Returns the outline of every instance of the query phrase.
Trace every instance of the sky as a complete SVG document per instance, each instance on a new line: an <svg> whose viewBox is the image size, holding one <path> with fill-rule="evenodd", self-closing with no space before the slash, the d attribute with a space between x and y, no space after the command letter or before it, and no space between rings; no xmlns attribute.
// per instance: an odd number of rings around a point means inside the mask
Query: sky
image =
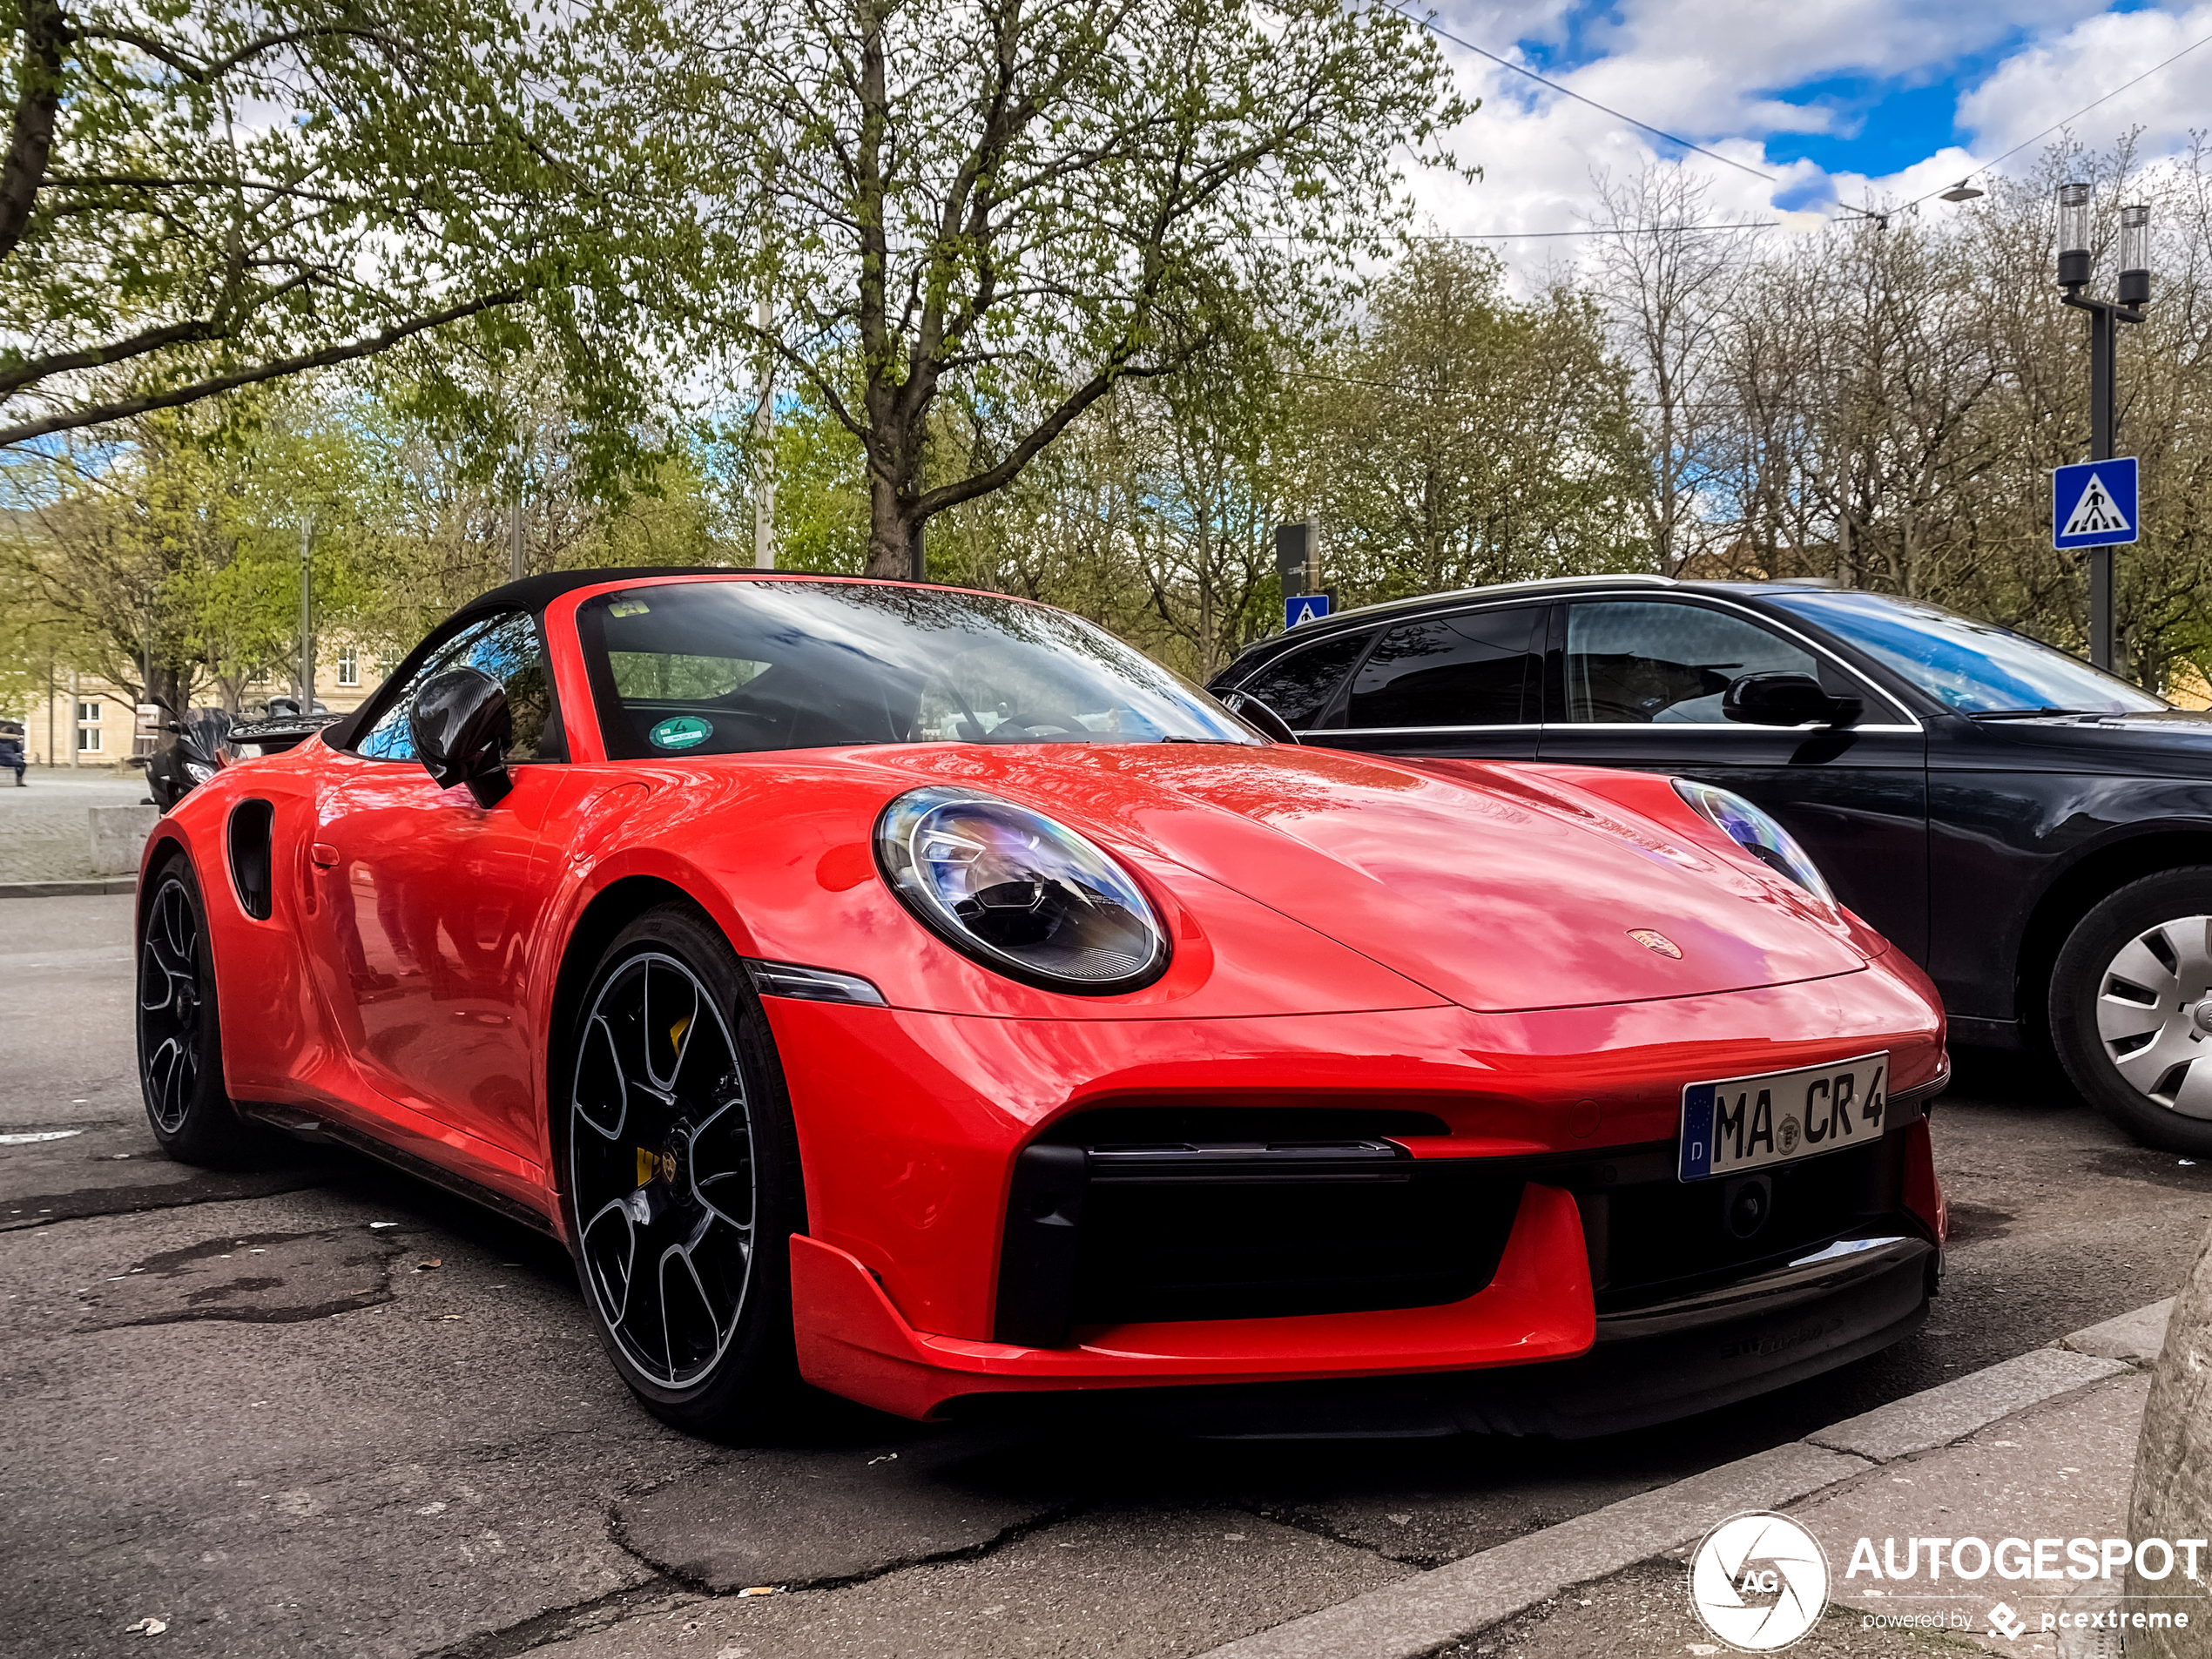
<svg viewBox="0 0 2212 1659"><path fill-rule="evenodd" d="M1678 161L1708 182L1719 216L1774 219L1808 229L1841 204L1902 202L1939 190L2212 32L2212 4L2094 3L2073 0L1625 0L1609 5L1557 0L1406 0L1406 11L1640 121L1772 177L1766 179L1685 151L1442 40L1463 91L1484 104L1452 141L1461 163L1482 168L1479 179L1429 173L1415 181L1426 230L1448 234L1571 230L1589 222L1598 174L1630 175L1655 157ZM2135 126L2146 159L2184 148L2191 125L2212 126L2212 44L2209 43L2072 123L2071 133L2094 152ZM1568 253L1577 242L1534 239L1494 244L1522 272ZM2003 172L2027 172L2047 139L2000 164ZM1957 211L1934 199L1921 212Z"/></svg>

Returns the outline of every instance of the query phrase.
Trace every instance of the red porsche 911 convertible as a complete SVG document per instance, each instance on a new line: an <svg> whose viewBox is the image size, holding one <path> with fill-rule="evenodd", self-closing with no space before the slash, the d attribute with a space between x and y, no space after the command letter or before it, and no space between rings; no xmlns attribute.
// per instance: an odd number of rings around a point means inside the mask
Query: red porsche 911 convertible
<svg viewBox="0 0 2212 1659"><path fill-rule="evenodd" d="M145 1100L159 1140L185 1161L239 1159L267 1124L368 1150L563 1240L608 1355L647 1408L679 1426L738 1433L792 1379L916 1420L1081 1391L1097 1410L1179 1411L1222 1432L1467 1428L1580 1434L1682 1415L1841 1365L1913 1331L1936 1285L1946 1226L1925 1113L1947 1076L1940 1005L1922 974L1832 900L1818 872L1771 819L1726 791L1637 773L1386 759L1279 744L1096 628L1044 604L935 587L776 574L624 570L534 577L486 594L431 634L358 712L286 752L226 768L158 823L139 885L138 1036Z"/></svg>

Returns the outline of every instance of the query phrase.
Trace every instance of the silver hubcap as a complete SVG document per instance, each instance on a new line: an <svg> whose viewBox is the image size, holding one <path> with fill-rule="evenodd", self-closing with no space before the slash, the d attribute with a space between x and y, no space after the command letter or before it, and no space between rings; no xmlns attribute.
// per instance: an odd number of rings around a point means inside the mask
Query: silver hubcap
<svg viewBox="0 0 2212 1659"><path fill-rule="evenodd" d="M2163 922L2138 935L2115 954L2101 980L2096 1009L2099 1035L2107 1057L2121 1078L2148 1101L2182 1115L2212 1120L2212 917L2195 915Z"/></svg>

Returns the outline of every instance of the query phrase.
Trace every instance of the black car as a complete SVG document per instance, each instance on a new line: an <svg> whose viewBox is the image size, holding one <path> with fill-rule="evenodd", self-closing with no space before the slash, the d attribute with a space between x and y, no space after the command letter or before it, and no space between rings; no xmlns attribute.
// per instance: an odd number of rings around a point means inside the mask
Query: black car
<svg viewBox="0 0 2212 1659"><path fill-rule="evenodd" d="M1414 758L1538 760L1662 771L1726 787L1763 808L1803 844L1844 902L1924 965L1944 995L1955 1042L2005 1048L2050 1043L2082 1094L2143 1142L2188 1153L2212 1153L2212 715L2185 711L2022 635L1913 600L1811 583L1737 583L1618 575L1487 588L1352 610L1258 643L1215 678L1211 689L1264 723L1261 705L1308 743Z"/></svg>

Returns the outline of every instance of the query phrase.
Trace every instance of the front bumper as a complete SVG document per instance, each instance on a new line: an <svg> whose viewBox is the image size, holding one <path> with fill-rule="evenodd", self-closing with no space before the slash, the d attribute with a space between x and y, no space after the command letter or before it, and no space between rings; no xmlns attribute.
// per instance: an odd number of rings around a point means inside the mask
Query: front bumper
<svg viewBox="0 0 2212 1659"><path fill-rule="evenodd" d="M1801 1269L1743 1280L1725 1307L1704 1301L1665 1326L1598 1319L1596 1345L1582 1357L1521 1366L1379 1378L1195 1387L1123 1388L1080 1397L976 1393L949 1402L948 1413L1000 1418L1049 1411L1056 1421L1078 1414L1085 1425L1224 1438L1415 1437L1473 1433L1584 1438L1673 1421L1810 1379L1876 1352L1909 1336L1925 1322L1937 1252L1920 1238L1890 1238L1811 1280Z"/></svg>
<svg viewBox="0 0 2212 1659"><path fill-rule="evenodd" d="M1844 1293L1844 1283L1771 1285L1746 1305L1724 1294L1844 1238L1896 1237L1932 1249L1942 1227L1924 1121L1898 1109L1880 1140L1786 1168L1774 1208L1790 1224L1749 1244L1712 1241L1722 1204L1716 1184L1675 1183L1670 1162L1683 1083L1886 1047L1904 1096L1940 1086L1941 1018L1909 980L1875 970L1835 980L1659 1003L1494 1017L1449 1008L1259 1020L1032 1022L967 1018L769 999L806 1169L808 1231L792 1244L795 1331L802 1373L827 1390L913 1418L936 1415L968 1397L1075 1391L1172 1391L1293 1381L1343 1387L1420 1373L1556 1370L1642 1319L1641 1339L1669 1305L1700 1332ZM1296 1142L1293 1156L1324 1159L1285 1187L1272 1169L1222 1177L1177 1152L1164 1185L1144 1172L1148 1123L1282 1123L1287 1117L1337 1124L1324 1143ZM1377 1224L1416 1244L1448 1234L1456 1192L1467 1222L1448 1259L1328 1278L1299 1225L1370 1259ZM1076 1204L1031 1178L1045 1167L1078 1184ZM1824 1354L1866 1337L1856 1325L1811 1341ZM1414 1202L1399 1204L1358 1184L1379 1177Z"/></svg>

